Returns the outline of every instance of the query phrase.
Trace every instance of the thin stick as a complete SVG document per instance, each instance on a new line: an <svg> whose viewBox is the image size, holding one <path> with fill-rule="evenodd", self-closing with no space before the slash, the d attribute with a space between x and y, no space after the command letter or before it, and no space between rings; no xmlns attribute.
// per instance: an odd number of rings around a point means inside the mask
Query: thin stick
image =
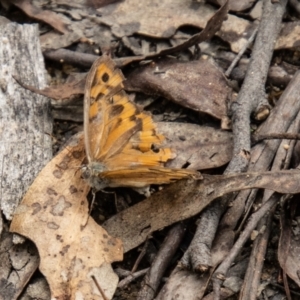
<svg viewBox="0 0 300 300"><path fill-rule="evenodd" d="M102 289L99 284L94 275L92 275L91 278L92 278L100 293L103 299L104 300L109 300L104 293Z"/></svg>
<svg viewBox="0 0 300 300"><path fill-rule="evenodd" d="M256 227L258 222L278 201L278 194L274 194L261 208L254 213L251 216L247 225L234 245L230 253L223 261L219 266L215 272L215 276L220 279L225 278L226 274L225 273L233 262L240 250L246 242L248 239L251 233L255 228Z"/></svg>
<svg viewBox="0 0 300 300"><path fill-rule="evenodd" d="M296 140L300 140L300 134L290 133L270 133L266 134L263 134L253 135L251 138L252 143L255 144L264 140L279 139Z"/></svg>
<svg viewBox="0 0 300 300"><path fill-rule="evenodd" d="M140 253L131 271L131 273L134 273L137 269L139 264L146 253L146 251L148 246L148 242L149 244L148 237L147 240L145 242L141 252Z"/></svg>
<svg viewBox="0 0 300 300"><path fill-rule="evenodd" d="M254 40L256 36L258 30L258 26L257 28L255 28L255 29L245 45L244 45L235 58L232 62L231 64L226 71L225 74L226 77L229 77L233 69L236 65L237 63L245 52L249 46Z"/></svg>
<svg viewBox="0 0 300 300"><path fill-rule="evenodd" d="M127 277L120 281L118 285L118 288L123 288L125 287L130 283L136 279L142 276L148 272L149 268L145 268L145 269L138 271L134 273L130 273Z"/></svg>

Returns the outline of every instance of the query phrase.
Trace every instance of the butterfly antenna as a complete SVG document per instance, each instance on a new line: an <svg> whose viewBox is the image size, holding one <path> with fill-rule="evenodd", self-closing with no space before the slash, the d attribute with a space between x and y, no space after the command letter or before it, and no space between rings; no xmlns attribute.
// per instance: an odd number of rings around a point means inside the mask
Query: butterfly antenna
<svg viewBox="0 0 300 300"><path fill-rule="evenodd" d="M118 210L117 207L118 209L117 202L117 196L115 192L113 192L114 196L115 207L117 210L118 212Z"/></svg>
<svg viewBox="0 0 300 300"><path fill-rule="evenodd" d="M79 165L81 166L75 166L70 168L72 169L76 169L75 176L79 170L82 169L83 165Z"/></svg>
<svg viewBox="0 0 300 300"><path fill-rule="evenodd" d="M92 189L92 199L91 204L89 208L88 216L90 216L93 208L96 196L96 191L93 187Z"/></svg>
<svg viewBox="0 0 300 300"><path fill-rule="evenodd" d="M91 215L91 214L95 200L96 196L96 191L93 187L92 189L92 199L89 211L89 215Z"/></svg>
<svg viewBox="0 0 300 300"><path fill-rule="evenodd" d="M88 222L91 215L91 214L95 200L96 196L96 190L92 188L92 199L91 204L89 208L88 216L85 225L84 223L84 227L86 226Z"/></svg>

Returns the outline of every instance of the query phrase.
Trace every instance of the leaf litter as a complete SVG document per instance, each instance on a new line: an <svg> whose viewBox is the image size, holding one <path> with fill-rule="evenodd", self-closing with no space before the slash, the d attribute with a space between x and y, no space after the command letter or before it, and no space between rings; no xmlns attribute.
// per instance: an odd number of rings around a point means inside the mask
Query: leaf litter
<svg viewBox="0 0 300 300"><path fill-rule="evenodd" d="M84 160L83 147L80 141L74 146L69 146L45 167L25 196L11 225L11 230L26 236L35 242L41 255L41 270L48 280L53 295L68 295L73 296L78 286L85 286L78 292L89 297L96 294L101 298L99 290L91 277L92 273L106 296L112 297L117 280L110 266L111 262L120 260L122 256L122 245L118 239L111 237L89 218L86 197L88 189L80 177L80 170L74 171ZM280 172L224 176L212 178L207 176L203 182L179 183L166 188L158 193L106 221L103 225L111 235L123 237L125 252L137 246L145 240L148 235L173 223L195 215L216 198L228 192L251 188L263 188L272 189L280 193L299 193L297 172L284 171ZM182 127L182 132L174 125L161 125L162 130L178 132L178 134L166 134L168 141L179 153L178 158L171 163L204 169L220 166L228 162L231 156L231 135L210 129L201 131L188 124ZM216 83L203 75L199 76L208 81L203 86L208 89L207 94L215 92L220 85L225 88L219 91L220 97L210 103L205 101L207 97L202 97L203 101L188 103L193 99L198 100L199 96L190 97L196 90L184 96L184 91L179 91L185 98L175 97L177 77L167 84L161 85L159 81L153 81L157 77L150 64L132 71L128 78L139 87L129 87L150 94L156 93L191 109L209 114L220 119L226 114L226 97L228 88L220 77ZM160 32L145 31L141 25L137 31L136 24L126 26L127 20L110 23L109 8L104 8L108 10L108 16L102 18L103 23L111 27L114 34L122 38L134 33L154 37L164 37L167 33L171 39L176 30L169 27ZM281 242L280 262L284 270L293 278L296 272L290 263L283 263L284 256L288 253L288 262L293 260L293 240ZM50 272L47 256L51 256L58 265L62 264L63 273L70 281L70 286L63 285L61 274L57 275L54 269ZM73 87L69 86L65 92L62 86L56 95L50 90L44 90L45 94L61 99L67 99L69 95L81 94L81 87L74 93ZM102 246L98 248L88 242L92 235L103 236L109 254ZM93 258L91 265L81 257L82 252L90 253L90 248L95 253L100 253L101 259ZM169 64L168 60L155 62L157 67L175 69L184 63ZM203 135L203 142L209 135L214 148L199 150L206 147L200 143ZM280 42L288 47L294 46L298 41L292 36L290 45L281 38ZM194 74L193 66L187 62L184 74ZM231 42L232 50L239 49L244 37L237 43ZM155 54L147 54L142 58L150 58L163 53L170 53L161 51ZM192 130L201 137L196 142L191 135ZM135 73L144 77L145 82L136 82L138 77ZM147 221L143 223L136 222L136 215ZM179 195L178 200L172 202L170 195ZM213 68L210 66L206 68L210 76ZM119 9L123 3L112 4ZM215 84L210 90L207 86L211 82ZM237 23L227 21L237 29ZM78 270L84 270L81 276L77 276ZM60 260L56 258L54 253L60 253ZM47 47L51 48L51 35ZM109 284L103 279L111 277ZM190 190L196 190L195 194L190 194ZM45 235L49 241L41 240ZM75 39L66 44L73 43L79 39ZM120 29L125 24L125 32ZM223 36L226 41L226 31ZM283 231L289 228L283 226ZM99 244L105 243L100 239ZM53 271L55 276L49 275ZM214 74L211 78L216 79Z"/></svg>

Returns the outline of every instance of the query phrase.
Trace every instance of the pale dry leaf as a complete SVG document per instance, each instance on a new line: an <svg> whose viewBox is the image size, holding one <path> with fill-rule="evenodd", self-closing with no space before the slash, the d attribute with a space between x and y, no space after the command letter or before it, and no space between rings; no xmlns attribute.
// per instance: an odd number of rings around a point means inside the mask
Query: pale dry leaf
<svg viewBox="0 0 300 300"><path fill-rule="evenodd" d="M249 14L249 15L253 20L260 19L261 19L262 14L263 2L262 0L261 0L257 2L256 3Z"/></svg>
<svg viewBox="0 0 300 300"><path fill-rule="evenodd" d="M117 286L118 278L111 268L110 263L122 260L123 251L121 240L113 238L89 216L86 195L90 189L81 177L80 167L85 156L82 134L80 138L75 137L72 142L51 161L46 166L40 173L31 186L17 209L11 224L11 231L16 232L29 238L36 244L41 258L40 269L45 276L50 286L52 298L61 299L103 299L92 278L94 276L106 296L111 299Z"/></svg>
<svg viewBox="0 0 300 300"><path fill-rule="evenodd" d="M276 42L275 48L276 50L283 49L293 49L299 46L300 44L300 21L295 21L297 22L292 22L284 23L281 30L280 35Z"/></svg>

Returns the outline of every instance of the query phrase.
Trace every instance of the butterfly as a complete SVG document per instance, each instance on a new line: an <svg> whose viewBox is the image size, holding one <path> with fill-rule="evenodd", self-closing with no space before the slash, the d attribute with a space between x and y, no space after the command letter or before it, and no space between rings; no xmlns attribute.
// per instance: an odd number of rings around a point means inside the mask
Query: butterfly
<svg viewBox="0 0 300 300"><path fill-rule="evenodd" d="M97 190L102 190L107 187L125 187L142 188L154 184L167 184L182 178L192 177L198 179L202 177L197 171L186 169L172 169L164 167L164 163L176 156L175 152L169 148L160 147L165 136L157 133L155 125L149 113L140 110L129 98L124 89L123 83L125 79L120 69L117 68L110 56L104 55L95 61L87 77L84 99L84 139L87 162L82 168L83 177L91 187Z"/></svg>

